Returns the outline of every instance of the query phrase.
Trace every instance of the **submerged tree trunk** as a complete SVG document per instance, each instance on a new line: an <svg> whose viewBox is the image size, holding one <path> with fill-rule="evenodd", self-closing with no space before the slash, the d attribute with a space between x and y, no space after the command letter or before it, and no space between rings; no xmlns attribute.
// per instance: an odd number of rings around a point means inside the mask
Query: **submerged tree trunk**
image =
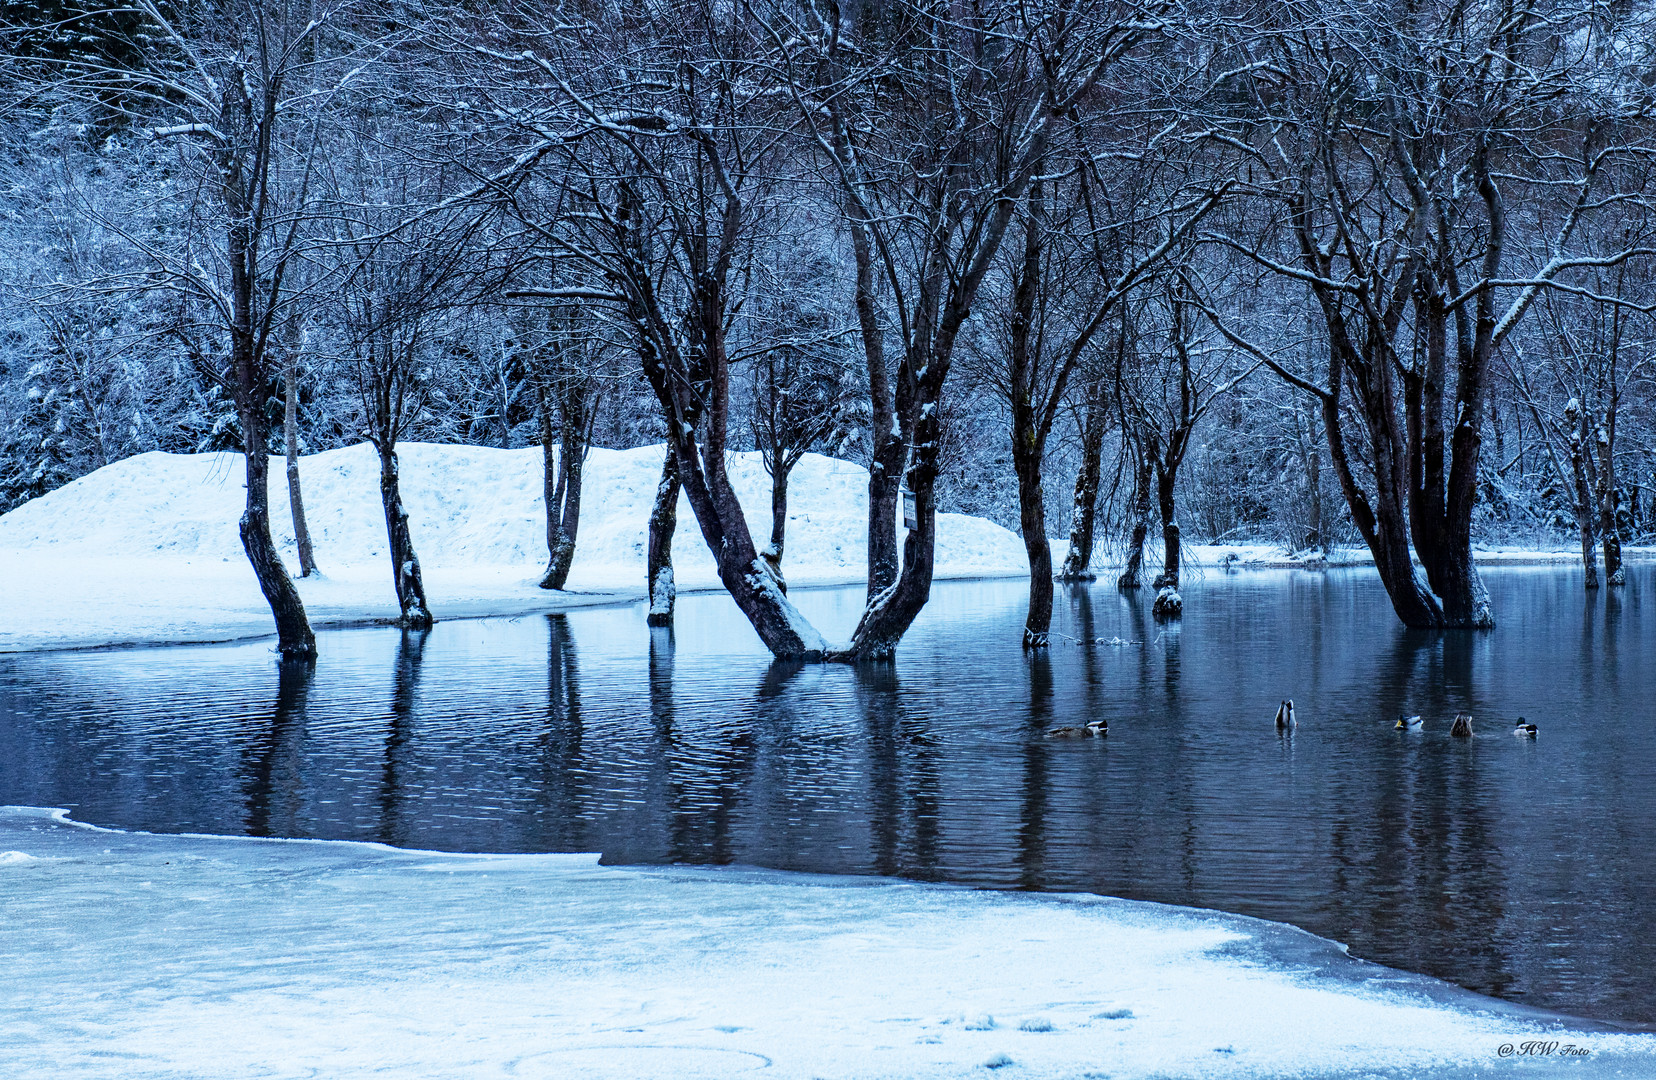
<svg viewBox="0 0 1656 1080"><path fill-rule="evenodd" d="M1161 522L1164 545L1163 569L1154 581L1152 586L1158 589L1169 588L1176 590L1180 587L1181 550L1180 543L1181 531L1176 519L1175 490L1176 474L1169 470L1157 469L1158 507Z"/></svg>
<svg viewBox="0 0 1656 1080"><path fill-rule="evenodd" d="M271 608L277 627L279 654L286 659L313 657L316 653L315 640L302 601L283 564L271 536L268 499L269 465L268 445L262 410L250 405L254 389L245 382L238 387L239 409L243 430L246 471L246 505L239 526L240 538L261 590Z"/></svg>
<svg viewBox="0 0 1656 1080"><path fill-rule="evenodd" d="M1603 552L1606 586L1617 587L1625 584L1625 574L1622 564L1619 521L1617 513L1620 501L1620 490L1616 482L1613 453L1615 414L1612 408L1606 408L1604 423L1599 425L1594 433L1597 453L1597 501L1599 533Z"/></svg>
<svg viewBox="0 0 1656 1080"><path fill-rule="evenodd" d="M407 629L427 629L435 622L429 610L418 559L413 546L407 513L400 495L398 460L394 447L382 443L378 448L380 463L380 489L388 536L388 549L392 565L394 584L401 613L399 625Z"/></svg>
<svg viewBox="0 0 1656 1080"><path fill-rule="evenodd" d="M1015 454L1020 506L1020 524L1029 567L1029 600L1023 637L1024 649L1048 647L1054 595L1054 574L1050 543L1046 535L1044 504L1039 461Z"/></svg>
<svg viewBox="0 0 1656 1080"><path fill-rule="evenodd" d="M1132 504L1132 518L1133 524L1128 544L1126 566L1116 582L1119 590L1134 590L1140 588L1144 549L1148 534L1151 505L1150 488L1153 472L1151 464L1147 457L1142 456L1135 464Z"/></svg>
<svg viewBox="0 0 1656 1080"><path fill-rule="evenodd" d="M585 412L572 391L560 403L560 449L554 461L551 424L547 401L542 404L543 486L547 523L548 564L539 585L543 589L562 590L567 582L576 549L581 499L587 427Z"/></svg>
<svg viewBox="0 0 1656 1080"><path fill-rule="evenodd" d="M1074 489L1068 548L1060 577L1067 581L1092 580L1091 561L1095 544L1096 516L1097 501L1102 479L1103 440L1109 415L1101 394L1096 388L1089 398L1082 431L1081 460Z"/></svg>
<svg viewBox="0 0 1656 1080"><path fill-rule="evenodd" d="M308 577L317 573L311 540L308 531L302 497L299 464L297 411L298 407L294 358L290 350L284 374L284 440L286 459L286 475L290 505L300 566L300 577Z"/></svg>
<svg viewBox="0 0 1656 1080"><path fill-rule="evenodd" d="M653 627L672 626L676 594L671 554L673 538L676 527L676 511L681 488L677 457L673 446L670 442L666 447L665 459L656 497L648 522L647 578L650 604L646 624Z"/></svg>

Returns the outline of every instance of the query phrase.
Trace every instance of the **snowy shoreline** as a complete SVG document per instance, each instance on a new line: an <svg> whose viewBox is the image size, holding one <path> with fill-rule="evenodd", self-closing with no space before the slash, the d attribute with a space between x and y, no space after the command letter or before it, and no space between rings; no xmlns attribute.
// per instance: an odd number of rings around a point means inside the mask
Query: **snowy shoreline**
<svg viewBox="0 0 1656 1080"><path fill-rule="evenodd" d="M1354 960L1336 945L1288 926L1214 912L1091 896L984 891L879 878L838 878L742 868L603 867L592 854L486 855L401 850L376 844L128 833L75 823L61 810L0 808L0 933L14 979L33 990L0 1003L14 1037L0 1045L0 1070L10 1075L98 1077L279 1075L502 1077L724 1077L752 1071L775 1077L1544 1076L1650 1075L1656 1068L1656 1036L1621 1033L1481 997L1441 982ZM1500 1048L1535 1039L1582 1047L1586 1057L1507 1061Z"/></svg>
<svg viewBox="0 0 1656 1080"><path fill-rule="evenodd" d="M151 453L117 462L0 516L0 604L10 616L0 628L0 652L222 642L271 636L271 616L240 548L236 527L242 505L241 460L237 454L178 455ZM439 619L522 616L643 600L645 525L659 474L662 446L590 452L578 549L567 592L542 591L537 584L545 556L541 452L411 443L401 450L403 489L433 611ZM358 445L303 458L301 475L322 576L296 581L315 627L330 628L389 623L398 614L387 568L377 462L370 447ZM785 573L795 589L855 585L865 581L867 472L859 465L811 454L798 465L792 482ZM1025 577L1028 568L1022 543L1012 532L979 517L939 514L937 580ZM1339 549L1330 558L1290 557L1271 544L1185 545L1193 569L1337 569L1372 565L1364 550ZM680 592L722 589L689 507L681 498L674 568ZM756 453L731 454L730 471L753 530L769 533L769 482ZM1565 549L1484 548L1476 556L1485 565L1576 565L1580 556ZM271 512L278 545L291 567L297 562L284 483L273 483ZM1628 549L1629 561L1656 557L1656 549Z"/></svg>

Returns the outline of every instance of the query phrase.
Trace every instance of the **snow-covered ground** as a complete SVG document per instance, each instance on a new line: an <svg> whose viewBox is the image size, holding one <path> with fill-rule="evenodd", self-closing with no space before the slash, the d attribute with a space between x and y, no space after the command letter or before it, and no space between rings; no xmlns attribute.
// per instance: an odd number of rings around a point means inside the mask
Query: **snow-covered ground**
<svg viewBox="0 0 1656 1080"><path fill-rule="evenodd" d="M593 855L445 855L354 843L163 836L92 829L45 810L0 808L0 950L11 992L0 998L0 1075L40 1078L383 1076L465 1078L905 1077L1656 1076L1656 1036L1584 1030L1431 981L1348 959L1332 945L1288 927L1221 914L1095 897L988 892L877 879L831 878L749 870L601 868ZM1522 1059L1516 1051L1534 1040L1559 1044L1550 1059ZM1587 1053L1562 1060L1565 1045Z"/></svg>
<svg viewBox="0 0 1656 1080"><path fill-rule="evenodd" d="M271 617L240 547L237 526L244 501L241 458L234 454L176 455L154 452L117 462L0 516L0 651L122 643L216 640L271 632ZM434 613L439 617L521 614L643 596L646 526L661 469L662 446L616 451L595 448L588 457L577 554L566 594L550 593L536 586L547 557L540 449L509 450L412 443L400 449L402 488ZM396 616L378 488L378 459L364 443L301 459L304 500L322 578L298 581L309 612L317 626ZM784 570L791 585L841 584L865 580L867 472L860 466L811 453L793 472ZM945 513L939 520L938 576L960 578L1027 573L1025 553L1016 535L984 519ZM679 589L718 588L715 567L686 501L681 498L674 561ZM732 455L731 473L754 534L768 540L770 480L755 452ZM280 460L273 461L271 493L273 529L291 569L298 565Z"/></svg>
<svg viewBox="0 0 1656 1080"><path fill-rule="evenodd" d="M175 455L153 452L114 463L0 517L0 652L135 643L222 640L271 633L270 614L240 547L237 525L243 506L242 461L236 454ZM590 452L578 546L568 591L553 594L536 586L546 558L541 451L411 443L401 447L402 487L434 612L440 618L520 614L639 599L643 594L646 525L661 467L662 446ZM397 614L385 550L376 456L361 444L303 458L304 497L322 576L297 582L314 624L323 626L392 618ZM785 571L791 586L835 585L865 581L866 469L811 453L792 474ZM1028 572L1022 544L1013 533L985 519L944 513L939 519L938 578L1021 576ZM1266 544L1186 545L1187 556L1200 568L1362 566L1372 562L1365 550L1339 549L1328 560ZM686 501L681 498L673 561L680 590L719 588L715 568ZM754 534L768 539L770 481L756 453L732 454L730 470ZM272 526L291 569L298 563L280 460L272 468ZM1512 548L1479 550L1479 561L1577 563L1580 554L1563 546L1551 552ZM1065 540L1053 540L1055 559L1062 559Z"/></svg>

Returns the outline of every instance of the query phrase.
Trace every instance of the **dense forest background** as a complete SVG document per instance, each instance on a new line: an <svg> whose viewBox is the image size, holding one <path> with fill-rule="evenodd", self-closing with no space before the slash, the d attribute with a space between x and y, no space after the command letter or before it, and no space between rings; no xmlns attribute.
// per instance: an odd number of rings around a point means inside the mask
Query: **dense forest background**
<svg viewBox="0 0 1656 1080"><path fill-rule="evenodd" d="M1071 535L1069 550L1030 550L1032 573L1136 563L1147 539L1269 542L1294 552L1367 543L1405 622L1485 625L1478 586L1454 560L1455 543L1579 544L1590 564L1656 532L1650 111L1656 106L1656 42L1647 5L1544 0L1350 2L667 0L428 4L155 0L105 5L5 2L0 170L0 510L141 451L319 451L367 439L393 464L399 439L520 447L640 446L683 434L690 455L761 449L780 484L802 451L841 455L922 492L922 517L938 509L984 515L1027 537ZM1412 551L1430 579L1417 588L1397 577Z"/></svg>

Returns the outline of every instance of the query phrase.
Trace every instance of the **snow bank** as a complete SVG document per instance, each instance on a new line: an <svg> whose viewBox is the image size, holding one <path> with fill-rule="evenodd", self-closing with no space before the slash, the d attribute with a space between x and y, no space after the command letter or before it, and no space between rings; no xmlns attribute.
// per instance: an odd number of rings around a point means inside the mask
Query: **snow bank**
<svg viewBox="0 0 1656 1080"><path fill-rule="evenodd" d="M240 548L237 526L244 500L241 457L234 454L175 455L153 452L114 463L0 517L0 603L14 614L0 631L0 649L237 636L268 631L270 617ZM663 447L617 451L595 448L587 458L579 544L568 587L579 596L549 594L535 586L546 559L541 452L411 443L400 449L402 490L436 616L520 613L644 595L646 524L659 477ZM363 444L302 458L301 472L308 519L323 579L299 582L301 591L318 624L395 615L374 451ZM811 453L794 470L784 571L791 585L841 584L863 580L866 556L866 469ZM940 578L1026 574L1026 556L1015 534L981 518L940 514L937 565ZM674 555L680 589L719 588L715 567L686 501L681 498ZM768 539L770 480L755 452L731 456L730 472L754 534ZM272 527L291 568L298 564L281 462L272 462Z"/></svg>
<svg viewBox="0 0 1656 1080"><path fill-rule="evenodd" d="M1495 1075L1502 1046L1540 1037L1585 1048L1587 1057L1513 1070L1516 1076L1656 1075L1656 1037L1584 1031L1428 980L1348 959L1332 945L1287 927L1232 916L1096 897L985 892L876 879L830 878L748 870L613 869L580 855L447 855L352 843L157 836L76 827L51 810L0 809L0 845L37 858L0 865L0 944L15 993L0 999L0 1075L47 1077L437 1076L450 1077L958 1077L1004 1066L1004 1077Z"/></svg>

